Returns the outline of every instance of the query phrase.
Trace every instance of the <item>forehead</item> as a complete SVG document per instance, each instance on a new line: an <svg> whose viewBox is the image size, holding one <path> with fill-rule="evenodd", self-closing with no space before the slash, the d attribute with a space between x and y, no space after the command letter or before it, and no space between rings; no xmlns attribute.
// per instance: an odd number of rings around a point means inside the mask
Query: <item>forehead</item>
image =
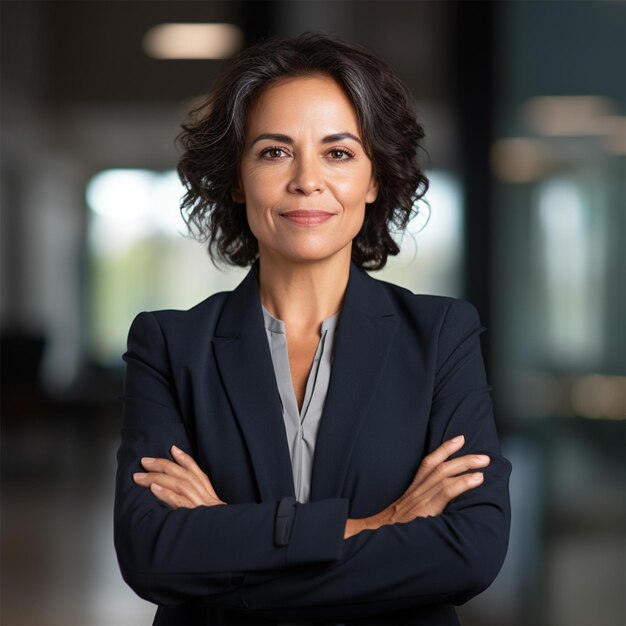
<svg viewBox="0 0 626 626"><path fill-rule="evenodd" d="M303 124L328 125L334 127L337 123L345 126L342 130L356 132L359 126L355 107L341 86L331 77L324 75L314 75L302 77L287 77L274 82L263 90L250 109L247 119L247 126L250 131L266 125L294 126L299 127Z"/></svg>

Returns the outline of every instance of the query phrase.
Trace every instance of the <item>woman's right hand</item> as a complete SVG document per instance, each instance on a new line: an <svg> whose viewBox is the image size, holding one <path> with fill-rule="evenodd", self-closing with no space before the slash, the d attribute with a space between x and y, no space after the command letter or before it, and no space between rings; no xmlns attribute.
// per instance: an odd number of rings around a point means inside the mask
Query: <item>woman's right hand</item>
<svg viewBox="0 0 626 626"><path fill-rule="evenodd" d="M483 474L479 472L465 473L471 470L486 467L490 462L490 458L485 455L471 454L447 460L451 455L460 450L464 443L464 437L461 435L445 442L423 459L413 481L403 495L381 512L370 517L358 519L348 519L345 527L344 540L364 530L375 530L383 525L409 522L419 517L439 516L445 509L449 502L468 490L478 487L483 481Z"/></svg>
<svg viewBox="0 0 626 626"><path fill-rule="evenodd" d="M173 509L184 508L192 509L201 506L226 505L217 495L209 478L200 468L191 456L175 446L171 446L170 450L174 461L164 458L142 457L141 463L146 472L138 472L133 475L134 482L143 487L150 489L153 495Z"/></svg>

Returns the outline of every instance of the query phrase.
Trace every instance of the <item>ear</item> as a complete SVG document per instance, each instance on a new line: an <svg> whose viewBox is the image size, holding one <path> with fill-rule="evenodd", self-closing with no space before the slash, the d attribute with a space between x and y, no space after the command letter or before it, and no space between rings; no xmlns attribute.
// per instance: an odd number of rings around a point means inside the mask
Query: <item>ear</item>
<svg viewBox="0 0 626 626"><path fill-rule="evenodd" d="M377 198L378 194L378 183L374 175L372 175L366 196L366 203L370 204L374 202Z"/></svg>
<svg viewBox="0 0 626 626"><path fill-rule="evenodd" d="M233 201L239 204L245 204L245 194L243 191L240 181L238 181L236 185L231 189L231 197Z"/></svg>

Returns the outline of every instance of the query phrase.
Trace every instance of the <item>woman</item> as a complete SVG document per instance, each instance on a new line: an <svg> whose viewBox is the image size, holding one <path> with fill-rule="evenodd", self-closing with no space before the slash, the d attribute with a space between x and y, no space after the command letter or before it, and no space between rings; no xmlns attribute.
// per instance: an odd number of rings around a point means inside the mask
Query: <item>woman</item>
<svg viewBox="0 0 626 626"><path fill-rule="evenodd" d="M416 294L368 276L362 268L380 269L398 249L389 230L405 227L428 184L415 159L424 132L415 120L408 91L386 65L361 48L326 35L311 33L292 39L274 39L245 50L231 64L207 102L184 128L179 172L188 189L183 204L188 220L208 242L213 255L251 270L234 292L215 294L190 310L140 313L129 333L115 512L115 542L123 577L139 595L160 605L155 624L277 624L281 623L408 624L458 624L454 608L488 586L499 570L506 551L510 515L507 484L511 465L500 455L479 343L480 325L475 309L465 301Z"/></svg>

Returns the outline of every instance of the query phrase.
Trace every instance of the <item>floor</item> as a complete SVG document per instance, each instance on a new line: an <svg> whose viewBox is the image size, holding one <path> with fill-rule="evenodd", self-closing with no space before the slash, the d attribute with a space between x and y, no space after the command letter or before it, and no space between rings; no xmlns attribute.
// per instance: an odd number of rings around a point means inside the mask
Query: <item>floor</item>
<svg viewBox="0 0 626 626"><path fill-rule="evenodd" d="M26 433L3 435L2 528L2 598L0 623L7 625L126 626L152 623L154 606L138 598L121 578L113 549L113 527L112 520L116 440L111 432L105 433L102 428L91 429L77 428L75 423L66 423L56 430L37 424Z"/></svg>

